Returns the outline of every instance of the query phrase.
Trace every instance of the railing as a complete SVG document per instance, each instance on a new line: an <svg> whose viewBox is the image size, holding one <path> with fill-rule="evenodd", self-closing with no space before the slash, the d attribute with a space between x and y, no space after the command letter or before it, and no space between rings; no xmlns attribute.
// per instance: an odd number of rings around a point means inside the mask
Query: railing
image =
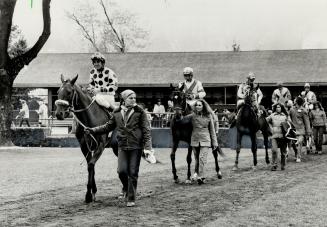
<svg viewBox="0 0 327 227"><path fill-rule="evenodd" d="M46 127L50 128L50 135L55 134L67 134L74 133L74 129L75 125L74 121L72 117L66 118L63 120L57 120L54 116L54 112L50 112L50 117L45 119L39 119L36 110L30 110L30 116L29 121L30 127ZM170 112L160 113L151 112L147 112L147 116L152 128L166 128L170 127L170 121L174 114L174 113ZM26 122L23 122L22 126L20 126L21 119L15 119L19 111L14 111L13 116L13 120L12 127L27 127ZM228 120L227 120L221 112L217 114L219 121L219 127L229 127ZM42 124L39 123L42 122Z"/></svg>

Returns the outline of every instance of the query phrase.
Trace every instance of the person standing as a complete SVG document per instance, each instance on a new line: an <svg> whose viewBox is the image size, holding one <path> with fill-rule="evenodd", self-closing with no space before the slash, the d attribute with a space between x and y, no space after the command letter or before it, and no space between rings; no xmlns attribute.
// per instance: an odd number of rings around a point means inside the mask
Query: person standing
<svg viewBox="0 0 327 227"><path fill-rule="evenodd" d="M37 102L39 103L39 108L36 112L38 113L39 117L39 125L42 127L46 127L48 124L48 106L47 108L46 104L42 101Z"/></svg>
<svg viewBox="0 0 327 227"><path fill-rule="evenodd" d="M313 110L310 111L309 115L312 123L314 139L316 147L316 154L322 154L322 150L323 134L326 129L327 126L326 115L323 108L322 107L320 102L316 102L315 101Z"/></svg>
<svg viewBox="0 0 327 227"><path fill-rule="evenodd" d="M193 151L195 159L195 172L194 177L197 181L199 185L204 184L205 174L205 168L207 161L207 157L208 153L211 148L217 149L218 145L216 133L215 134L214 122L210 112L208 108L208 103L202 99L200 99L195 102L194 107L194 113L191 114L185 117L187 118L191 118L193 128L192 133L191 140L191 144Z"/></svg>
<svg viewBox="0 0 327 227"><path fill-rule="evenodd" d="M26 123L28 127L30 127L29 118L29 108L26 102L26 101L21 99L20 102L22 106L16 118L16 119L21 118L21 120L19 126L20 127L22 127L24 121Z"/></svg>
<svg viewBox="0 0 327 227"><path fill-rule="evenodd" d="M287 121L288 119L288 115L286 110L284 106L280 103L277 103L273 105L273 113L269 116L266 119L268 123L272 126L272 134L271 139L272 149L271 147L272 153L272 166L271 170L276 172L277 168L278 148L279 147L280 148L281 158L281 170L285 170L286 160L286 156L287 152L286 150L288 142L286 138L284 137L281 124Z"/></svg>
<svg viewBox="0 0 327 227"><path fill-rule="evenodd" d="M296 162L301 162L301 156L303 143L304 139L304 136L310 136L312 132L310 127L310 123L308 114L307 110L303 107L304 102L303 98L299 97L297 97L295 101L295 105L290 111L290 117L293 124L296 130L297 140L297 149Z"/></svg>
<svg viewBox="0 0 327 227"><path fill-rule="evenodd" d="M163 114L165 114L165 108L163 104L162 106L161 99L158 99L156 104L155 104L153 109L154 117L153 122L155 123L154 127L159 127L160 129L163 125Z"/></svg>
<svg viewBox="0 0 327 227"><path fill-rule="evenodd" d="M134 91L130 90L126 90L121 93L121 104L119 108L114 111L111 119L104 125L98 127L85 129L86 133L104 133L109 132L117 128L118 152L118 174L122 184L124 197L127 198L127 206L131 207L135 206L136 192L140 162L143 149L144 149L144 153L151 153L152 147L150 127L146 112L136 104L136 95Z"/></svg>

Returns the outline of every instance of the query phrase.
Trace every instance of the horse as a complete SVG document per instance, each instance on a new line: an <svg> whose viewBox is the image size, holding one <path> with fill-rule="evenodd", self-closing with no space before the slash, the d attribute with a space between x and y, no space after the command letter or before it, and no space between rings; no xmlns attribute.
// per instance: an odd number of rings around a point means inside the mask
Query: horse
<svg viewBox="0 0 327 227"><path fill-rule="evenodd" d="M262 107L259 108L262 113L258 117L255 112L252 104L253 96L257 94L254 92L258 89L258 85L257 87L252 89L245 95L244 104L240 109L236 117L237 139L236 155L235 164L233 170L238 170L238 163L239 155L241 148L241 143L243 135L249 135L251 140L251 148L253 156L253 169L256 169L257 161L257 140L256 133L260 130L262 133L264 139L265 153L265 158L266 164L269 164L268 144L269 140L268 140L270 133L269 126L266 120L267 114L266 110Z"/></svg>
<svg viewBox="0 0 327 227"><path fill-rule="evenodd" d="M95 201L95 196L97 189L95 179L95 164L102 154L105 147L109 144L116 156L118 155L118 145L114 131L110 139L107 134L93 135L87 134L83 131L87 127L96 127L105 124L110 118L109 112L94 101L89 94L80 87L76 82L78 75L71 79L66 80L62 74L61 79L62 84L58 91L58 99L55 103L57 108L56 109L55 114L58 120L63 120L68 117L70 112L74 114L74 118L77 122L76 133L75 135L80 145L83 154L86 160L88 169L88 176L87 191L85 197L85 202L88 203Z"/></svg>
<svg viewBox="0 0 327 227"><path fill-rule="evenodd" d="M187 178L186 183L191 183L191 168L190 170L192 159L192 147L190 146L191 142L192 128L192 123L190 119L183 117L192 112L187 106L186 99L186 95L183 91L182 92L183 88L174 87L171 83L170 88L172 92L171 99L173 100L174 108L174 114L171 120L170 125L171 132L172 136L172 148L170 156L171 160L173 177L175 183L179 183L177 172L175 165L175 158L177 149L180 141L185 141L188 145L187 159L186 157L188 170L187 171ZM215 165L217 176L221 180L222 176L219 166L218 161L218 151L222 156L222 152L219 146L217 149L213 149L212 151L215 161Z"/></svg>

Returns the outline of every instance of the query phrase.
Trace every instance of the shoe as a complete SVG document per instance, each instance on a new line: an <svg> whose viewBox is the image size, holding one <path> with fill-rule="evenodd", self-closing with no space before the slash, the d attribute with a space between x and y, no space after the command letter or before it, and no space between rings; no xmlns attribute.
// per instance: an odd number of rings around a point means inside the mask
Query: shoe
<svg viewBox="0 0 327 227"><path fill-rule="evenodd" d="M284 171L285 170L285 166L281 166L281 170Z"/></svg>
<svg viewBox="0 0 327 227"><path fill-rule="evenodd" d="M123 191L119 194L118 199L123 199L127 198L127 192L122 190Z"/></svg>
<svg viewBox="0 0 327 227"><path fill-rule="evenodd" d="M322 155L322 151L318 151L318 154L321 155Z"/></svg>
<svg viewBox="0 0 327 227"><path fill-rule="evenodd" d="M200 178L198 178L197 181L198 185L202 185L204 183L202 179Z"/></svg>
<svg viewBox="0 0 327 227"><path fill-rule="evenodd" d="M271 171L276 171L277 170L277 166L275 165L271 167Z"/></svg>
<svg viewBox="0 0 327 227"><path fill-rule="evenodd" d="M134 207L135 206L135 202L127 202L127 205L125 206L130 207Z"/></svg>
<svg viewBox="0 0 327 227"><path fill-rule="evenodd" d="M299 159L298 157L296 160L297 163L300 163L301 161L300 157Z"/></svg>

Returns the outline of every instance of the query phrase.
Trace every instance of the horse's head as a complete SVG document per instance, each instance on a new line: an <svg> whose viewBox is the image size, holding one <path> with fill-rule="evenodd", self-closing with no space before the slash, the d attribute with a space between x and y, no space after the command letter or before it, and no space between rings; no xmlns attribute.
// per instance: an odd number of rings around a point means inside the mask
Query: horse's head
<svg viewBox="0 0 327 227"><path fill-rule="evenodd" d="M171 93L171 97L170 97L173 102L174 106L174 111L176 115L182 115L183 111L185 111L186 105L186 96L184 92L183 91L183 84L181 88L178 88L178 86L173 86L171 83L170 85Z"/></svg>
<svg viewBox="0 0 327 227"><path fill-rule="evenodd" d="M57 108L56 109L55 114L58 120L62 120L67 117L69 116L69 108L72 106L74 95L75 90L74 85L78 77L78 75L77 75L72 79L68 79L66 80L62 74L61 76L61 80L62 84L57 93L58 93L58 100L56 100L55 104Z"/></svg>

